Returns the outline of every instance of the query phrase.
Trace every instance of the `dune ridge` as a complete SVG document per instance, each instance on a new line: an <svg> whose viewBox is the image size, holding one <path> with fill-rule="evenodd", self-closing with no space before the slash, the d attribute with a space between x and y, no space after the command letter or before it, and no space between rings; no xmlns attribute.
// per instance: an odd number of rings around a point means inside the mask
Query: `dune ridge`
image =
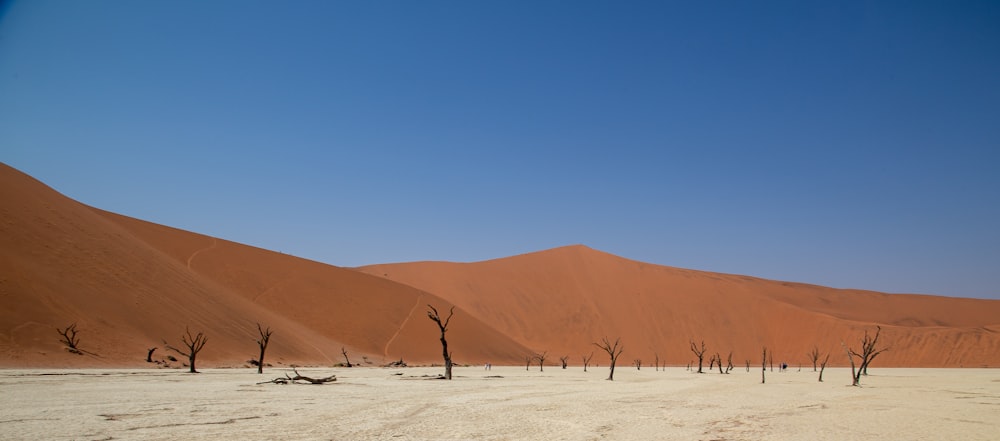
<svg viewBox="0 0 1000 441"><path fill-rule="evenodd" d="M241 366L256 355L256 323L263 323L276 331L266 362L283 364L328 365L342 362L341 349L347 349L352 362L375 366L402 358L409 363L441 363L437 327L424 317L427 304L457 309L448 338L458 363L520 364L533 353L547 351L553 364L564 354L577 364L582 355L600 351L591 344L604 336L621 337L626 349L623 365L640 358L647 367L655 359L678 366L693 361L688 342L704 340L710 354L727 357L731 350L736 366L759 359L760 348L766 345L775 355L775 363L808 364L804 354L815 346L831 355L831 365L846 365L840 341L854 346L864 331L881 324L888 350L877 362L887 366L940 367L996 366L1000 361L1000 301L844 290L641 263L578 245L473 263L418 262L342 268L111 213L74 201L5 164L0 165L0 322L0 367L143 367L147 348L158 347L157 360L165 356L164 341L177 345L185 326L210 338L198 361L205 367ZM59 342L55 329L76 322L85 356L69 354Z"/></svg>
<svg viewBox="0 0 1000 441"><path fill-rule="evenodd" d="M747 360L759 360L763 345L774 351L775 363L785 362L793 366L810 364L805 354L815 347L831 355L831 366L849 363L840 342L855 346L864 332L882 326L882 341L891 349L879 356L878 364L906 367L997 366L1000 362L1000 301L919 295L889 294L858 290L849 290L676 268L630 260L580 245L473 263L419 262L365 266L359 270L433 292L466 309L481 320L536 351L578 358L596 348L591 344L604 336L622 337L627 364L639 358L648 365L658 356L669 363L685 365L694 359L689 342L704 340L709 352L726 358L732 350L734 365L743 366Z"/></svg>
<svg viewBox="0 0 1000 441"><path fill-rule="evenodd" d="M340 350L345 347L353 363L379 364L400 359L420 363L440 362L436 325L422 317L427 303L446 309L450 303L430 293L365 274L102 211L71 200L25 174L4 165L0 169L0 295L4 300L0 316L0 367L143 366L147 348L158 347L157 359L166 356L164 340L178 347L186 326L194 332L204 331L209 340L199 357L199 366L239 366L256 356L256 323L263 323L275 331L266 362L324 366L344 361ZM472 317L454 321L452 343L459 363L509 358L524 351L523 347ZM60 343L55 329L77 322L84 357L67 353Z"/></svg>

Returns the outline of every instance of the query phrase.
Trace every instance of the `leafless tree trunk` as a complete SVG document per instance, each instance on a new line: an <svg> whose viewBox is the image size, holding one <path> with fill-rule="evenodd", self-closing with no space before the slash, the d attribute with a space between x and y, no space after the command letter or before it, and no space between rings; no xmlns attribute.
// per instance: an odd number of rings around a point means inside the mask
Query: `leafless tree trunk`
<svg viewBox="0 0 1000 441"><path fill-rule="evenodd" d="M352 363L349 360L349 358L346 350L342 345L342 353L345 358L346 363L346 367L349 367L347 368L353 367Z"/></svg>
<svg viewBox="0 0 1000 441"><path fill-rule="evenodd" d="M654 353L654 357L655 369L657 371L659 371L660 366L660 362L659 358L658 353Z"/></svg>
<svg viewBox="0 0 1000 441"><path fill-rule="evenodd" d="M818 381L822 382L823 371L824 371L830 356L829 352L825 358L822 362L820 366Z"/></svg>
<svg viewBox="0 0 1000 441"><path fill-rule="evenodd" d="M730 372L734 367L733 363L732 362L732 350L728 355L728 360L725 374L729 374Z"/></svg>
<svg viewBox="0 0 1000 441"><path fill-rule="evenodd" d="M82 351L78 348L79 338L77 335L76 323L73 323L64 329L56 328L57 332L63 337L59 341L66 345L68 351L75 354L82 355Z"/></svg>
<svg viewBox="0 0 1000 441"><path fill-rule="evenodd" d="M588 356L582 356L584 371L587 372L587 368L593 356L593 352Z"/></svg>
<svg viewBox="0 0 1000 441"><path fill-rule="evenodd" d="M633 365L637 367L637 370L641 370L642 360L640 359L634 359L633 364Z"/></svg>
<svg viewBox="0 0 1000 441"><path fill-rule="evenodd" d="M256 341L259 347L260 353L258 360L258 374L262 374L264 365L265 352L269 343L270 336L272 335L272 332L268 326L266 330L261 327L260 323L257 323L260 338ZM345 359L346 357L346 351L345 353Z"/></svg>
<svg viewBox="0 0 1000 441"><path fill-rule="evenodd" d="M526 371L529 371L531 363L534 361L534 356L532 355L527 355L525 356L526 366Z"/></svg>
<svg viewBox="0 0 1000 441"><path fill-rule="evenodd" d="M768 356L768 353L766 347L763 348L762 361L762 384L765 384L766 380L765 376L766 374L766 364Z"/></svg>
<svg viewBox="0 0 1000 441"><path fill-rule="evenodd" d="M749 359L747 359L746 362L746 370L749 374L750 370L750 363L751 363Z"/></svg>
<svg viewBox="0 0 1000 441"><path fill-rule="evenodd" d="M606 380L613 381L614 370L617 359L623 351L623 345L620 344L620 338L617 338L613 345L611 344L608 338L604 337L601 344L593 343L596 346L608 353L610 358L610 371L608 379Z"/></svg>
<svg viewBox="0 0 1000 441"><path fill-rule="evenodd" d="M189 361L190 373L197 373L196 366L195 364L197 355L200 352L207 341L207 339L202 332L197 333L194 337L187 326L185 329L185 335L182 335L182 341L187 349L187 352L178 349L168 344L164 341L166 348L186 357L188 357Z"/></svg>
<svg viewBox="0 0 1000 441"><path fill-rule="evenodd" d="M698 359L698 369L697 373L703 373L702 364L703 366L703 356L705 352L705 345L703 339L701 342L700 350L692 340L690 343L690 347L691 351L695 354Z"/></svg>
<svg viewBox="0 0 1000 441"><path fill-rule="evenodd" d="M709 370L710 371L714 368L715 360L716 360L715 355L712 355L710 359L710 363Z"/></svg>
<svg viewBox="0 0 1000 441"><path fill-rule="evenodd" d="M562 369L566 369L567 368L569 356L563 356L559 358L561 363Z"/></svg>
<svg viewBox="0 0 1000 441"><path fill-rule="evenodd" d="M544 362L547 357L547 351L543 351L543 352L539 354L535 354L533 358L538 361L540 370L541 373L543 370Z"/></svg>
<svg viewBox="0 0 1000 441"><path fill-rule="evenodd" d="M454 306L451 307L448 315L443 321L435 308L429 304L427 305L430 309L427 313L428 317L438 325L440 332L440 341L442 345L442 350L445 366L445 379L450 380L452 379L452 354L448 351L446 337L447 328L454 311Z"/></svg>
<svg viewBox="0 0 1000 441"><path fill-rule="evenodd" d="M820 356L819 352L818 347L814 346L814 348L808 353L807 354L808 357L812 362L814 369L814 373L817 369L817 363Z"/></svg>
<svg viewBox="0 0 1000 441"><path fill-rule="evenodd" d="M717 361L717 366L720 374L724 374L721 356L718 352L714 356L714 357Z"/></svg>
<svg viewBox="0 0 1000 441"><path fill-rule="evenodd" d="M768 354L768 362L770 367L770 371L773 372L773 350L772 352Z"/></svg>
<svg viewBox="0 0 1000 441"><path fill-rule="evenodd" d="M860 379L861 375L866 374L868 366L873 359L889 348L876 348L881 329L880 326L876 326L877 330L874 336L870 336L869 332L866 330L864 336L861 341L861 353L849 348L842 341L842 344L847 352L852 366L852 386L860 386ZM854 360L855 356L860 361L856 371Z"/></svg>
<svg viewBox="0 0 1000 441"><path fill-rule="evenodd" d="M158 348L156 347L152 347L154 348L149 348L147 354L146 362L151 363L154 361L151 359L152 355L155 351Z"/></svg>

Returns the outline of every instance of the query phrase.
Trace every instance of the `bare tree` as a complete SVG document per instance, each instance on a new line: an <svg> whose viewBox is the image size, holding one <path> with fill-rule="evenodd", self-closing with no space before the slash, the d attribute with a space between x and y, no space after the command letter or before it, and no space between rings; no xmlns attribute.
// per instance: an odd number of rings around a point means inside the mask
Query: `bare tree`
<svg viewBox="0 0 1000 441"><path fill-rule="evenodd" d="M587 368L593 356L593 352L592 352L588 355L583 355L582 358L583 363L584 371L587 372Z"/></svg>
<svg viewBox="0 0 1000 441"><path fill-rule="evenodd" d="M717 361L718 367L717 365L720 374L724 374L721 356L718 352L714 356L714 357Z"/></svg>
<svg viewBox="0 0 1000 441"><path fill-rule="evenodd" d="M694 341L691 341L690 344L691 351L695 354L698 359L698 369L697 373L703 373L702 364L703 366L703 357L706 350L704 342L702 339L700 349L695 345Z"/></svg>
<svg viewBox="0 0 1000 441"><path fill-rule="evenodd" d="M346 367L349 367L347 368L353 367L352 363L349 360L348 355L346 350L342 345L342 354L345 358L346 363Z"/></svg>
<svg viewBox="0 0 1000 441"><path fill-rule="evenodd" d="M830 353L827 353L826 357L825 358L822 362L820 366L818 381L820 382L824 381L822 379L823 373L827 364L828 360L829 362Z"/></svg>
<svg viewBox="0 0 1000 441"><path fill-rule="evenodd" d="M428 317L437 324L440 330L440 341L442 345L442 350L445 366L445 379L450 380L452 379L452 354L448 351L446 337L446 332L455 307L452 306L447 317L442 321L438 312L434 307L429 304L427 305L430 309L427 313Z"/></svg>
<svg viewBox="0 0 1000 441"><path fill-rule="evenodd" d="M767 347L763 347L762 362L762 384L765 384L766 380L765 376L766 374L766 364L768 356L768 352L766 348Z"/></svg>
<svg viewBox="0 0 1000 441"><path fill-rule="evenodd" d="M729 375L730 371L734 368L734 366L732 362L732 351L729 352L728 357L727 365L725 373Z"/></svg>
<svg viewBox="0 0 1000 441"><path fill-rule="evenodd" d="M820 356L819 352L818 347L814 346L814 347L811 351L807 353L808 358L811 360L814 368L814 373L817 369L817 363Z"/></svg>
<svg viewBox="0 0 1000 441"><path fill-rule="evenodd" d="M173 351L188 358L189 362L190 373L197 373L196 366L195 364L197 355L202 349L207 341L207 337L202 332L198 332L194 337L187 326L185 329L185 335L182 335L182 341L187 350L186 352L176 348L168 344L164 341L165 347L169 350Z"/></svg>
<svg viewBox="0 0 1000 441"><path fill-rule="evenodd" d="M658 355L659 354L654 352L654 358L655 370L658 371L659 371L660 365L660 360Z"/></svg>
<svg viewBox="0 0 1000 441"><path fill-rule="evenodd" d="M544 370L543 368L545 359L547 358L547 351L543 351L542 353L535 354L533 358L538 361L540 372Z"/></svg>
<svg viewBox="0 0 1000 441"><path fill-rule="evenodd" d="M152 347L154 348L149 348L147 354L146 362L151 363L153 362L152 358L151 358L153 353L154 353L157 348L158 347Z"/></svg>
<svg viewBox="0 0 1000 441"><path fill-rule="evenodd" d="M711 355L710 362L709 371L710 371L714 368L716 357L715 359L715 355Z"/></svg>
<svg viewBox="0 0 1000 441"><path fill-rule="evenodd" d="M534 361L534 355L527 355L525 356L526 366L526 371L530 370L531 363Z"/></svg>
<svg viewBox="0 0 1000 441"><path fill-rule="evenodd" d="M82 351L78 347L80 339L77 336L76 322L63 329L56 328L57 332L63 337L59 341L66 345L68 351L75 354L82 355Z"/></svg>
<svg viewBox="0 0 1000 441"><path fill-rule="evenodd" d="M746 370L749 374L750 370L750 365L751 363L749 359L746 359Z"/></svg>
<svg viewBox="0 0 1000 441"><path fill-rule="evenodd" d="M260 323L257 323L257 327L259 332L260 338L256 340L259 347L260 353L258 360L258 374L262 374L263 372L265 352L269 343L272 332L269 327L263 329ZM345 359L346 357L346 350L345 352Z"/></svg>
<svg viewBox="0 0 1000 441"><path fill-rule="evenodd" d="M603 337L602 342L599 344L595 342L593 344L608 353L610 358L610 371L608 379L606 380L613 381L614 370L617 359L623 351L623 346L620 342L620 338L617 338L613 345L607 337Z"/></svg>
<svg viewBox="0 0 1000 441"><path fill-rule="evenodd" d="M563 356L559 358L559 359L561 363L562 369L566 369L567 368L569 356Z"/></svg>
<svg viewBox="0 0 1000 441"><path fill-rule="evenodd" d="M869 332L866 330L864 336L861 341L861 353L847 347L842 341L842 345L847 353L851 364L852 372L852 386L860 386L860 376L866 374L868 365L878 355L889 348L876 348L881 329L880 326L876 326L877 330L874 336L870 336ZM854 358L857 357L860 363L856 372Z"/></svg>
<svg viewBox="0 0 1000 441"><path fill-rule="evenodd" d="M637 370L641 370L642 360L640 359L634 359L633 364L633 365L637 367Z"/></svg>

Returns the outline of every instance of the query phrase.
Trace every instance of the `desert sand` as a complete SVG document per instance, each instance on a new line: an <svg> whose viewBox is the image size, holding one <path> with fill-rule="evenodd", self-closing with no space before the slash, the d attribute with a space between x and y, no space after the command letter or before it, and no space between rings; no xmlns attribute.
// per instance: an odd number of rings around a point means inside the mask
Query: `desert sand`
<svg viewBox="0 0 1000 441"><path fill-rule="evenodd" d="M412 365L441 362L437 327L425 317L427 303L444 310L456 306L447 340L459 364L518 364L533 353L549 352L550 359L588 354L602 337L621 337L626 358L685 365L694 358L688 348L691 341L705 341L709 356L732 357L736 366L757 358L766 345L777 362L806 366L810 349L831 354L830 366L847 366L841 342L856 347L863 333L882 326L882 342L888 349L873 363L878 367L994 367L1000 365L1000 300L966 299L837 289L647 264L577 245L474 263L422 262L342 268L111 213L77 202L9 166L0 165L0 342L0 368L145 368L146 350L156 346L155 361L167 363L166 342L177 346L185 328L205 333L209 341L199 356L199 367L241 367L257 356L257 322L275 330L266 361L275 365L332 366L346 361L340 353L346 349L352 362L374 367L401 359ZM85 357L67 353L55 330L76 323Z"/></svg>
<svg viewBox="0 0 1000 441"><path fill-rule="evenodd" d="M607 367L592 367L588 373L577 366L558 368L495 367L489 372L480 367L457 367L452 381L426 379L441 372L440 368L409 368L301 369L303 375L338 375L338 382L321 386L255 384L281 375L285 370L271 369L261 375L247 369L216 369L193 375L174 370L0 370L0 439L98 440L111 439L398 439L402 440L473 439L500 440L514 439L581 440L589 439L772 440L828 439L993 440L1000 431L1000 371L985 369L873 369L861 387L849 387L848 369L827 369L821 384L811 370L767 373L767 384L760 384L760 369L738 370L729 375L692 373L679 366L660 371L619 366L613 382L605 380Z"/></svg>

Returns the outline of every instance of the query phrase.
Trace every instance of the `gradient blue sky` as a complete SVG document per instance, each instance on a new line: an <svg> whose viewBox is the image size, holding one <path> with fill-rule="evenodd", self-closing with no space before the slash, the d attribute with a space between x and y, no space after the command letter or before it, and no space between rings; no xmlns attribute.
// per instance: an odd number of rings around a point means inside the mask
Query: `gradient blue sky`
<svg viewBox="0 0 1000 441"><path fill-rule="evenodd" d="M1000 299L1000 2L485 2L55 1L6 2L0 13L0 159L79 201L118 213L342 266L417 260L476 261L578 243L640 261L847 288Z"/></svg>

